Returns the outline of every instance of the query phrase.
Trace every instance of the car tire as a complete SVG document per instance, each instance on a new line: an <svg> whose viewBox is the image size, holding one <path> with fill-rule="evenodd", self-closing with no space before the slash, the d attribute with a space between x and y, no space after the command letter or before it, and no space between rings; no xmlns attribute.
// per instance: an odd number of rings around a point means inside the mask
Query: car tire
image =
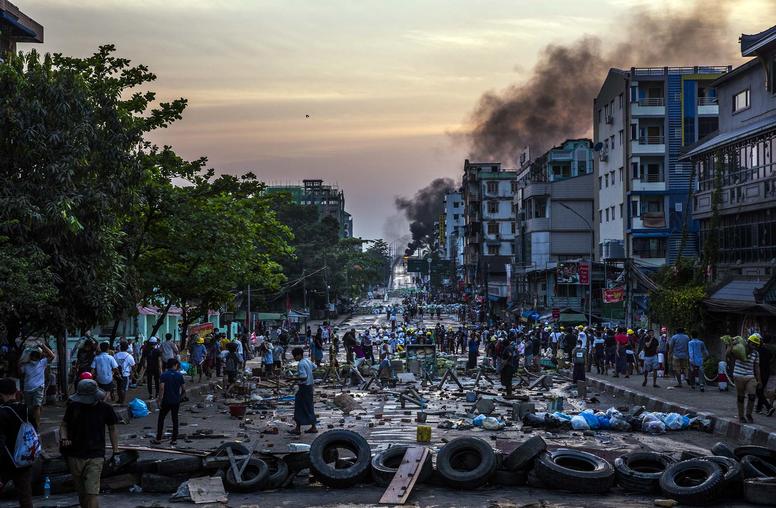
<svg viewBox="0 0 776 508"><path fill-rule="evenodd" d="M776 478L758 479L748 479L743 481L743 487L744 499L750 503L764 505L773 505L776 498Z"/></svg>
<svg viewBox="0 0 776 508"><path fill-rule="evenodd" d="M759 478L772 477L776 476L776 467L768 461L754 455L744 455L740 462L743 472L744 478Z"/></svg>
<svg viewBox="0 0 776 508"><path fill-rule="evenodd" d="M733 448L723 442L717 442L710 450L714 456L719 456L728 457L732 459L738 460L738 458L735 454Z"/></svg>
<svg viewBox="0 0 776 508"><path fill-rule="evenodd" d="M676 463L668 467L660 480L660 487L663 494L668 497L675 500L681 504L692 505L706 505L714 502L724 487L724 479L721 467L712 461L701 459L693 459Z"/></svg>
<svg viewBox="0 0 776 508"><path fill-rule="evenodd" d="M546 452L537 459L533 470L540 481L549 486L577 493L605 493L615 484L615 472L613 466L607 461L593 454L577 450L561 448L551 452Z"/></svg>
<svg viewBox="0 0 776 508"><path fill-rule="evenodd" d="M232 454L238 456L243 455L247 455L251 453L249 449L245 445L240 442L225 442L218 447L212 454L212 456L227 456L227 449L232 449Z"/></svg>
<svg viewBox="0 0 776 508"><path fill-rule="evenodd" d="M776 466L776 451L763 446L749 445L736 447L734 451L735 456L738 460L742 460L746 456L754 456L764 460Z"/></svg>
<svg viewBox="0 0 776 508"><path fill-rule="evenodd" d="M381 487L386 487L390 484L398 469L409 446L405 445L393 446L377 454L372 458L371 465L372 478L375 484ZM433 466L431 453L428 453L421 469L417 482L424 483L429 481L433 472Z"/></svg>
<svg viewBox="0 0 776 508"><path fill-rule="evenodd" d="M449 487L460 489L474 489L488 482L495 471L497 466L496 454L488 442L478 438L462 437L449 441L440 451L437 456L437 470Z"/></svg>
<svg viewBox="0 0 776 508"><path fill-rule="evenodd" d="M528 478L528 472L525 470L520 470L512 471L501 469L497 469L490 481L491 484L502 486L522 486L526 485Z"/></svg>
<svg viewBox="0 0 776 508"><path fill-rule="evenodd" d="M632 452L617 458L614 462L614 466L617 484L627 491L637 493L652 494L660 491L659 479L667 468L676 461L667 455L653 452Z"/></svg>
<svg viewBox="0 0 776 508"><path fill-rule="evenodd" d="M327 486L337 488L350 487L363 480L368 476L371 463L371 449L366 440L359 434L351 431L338 429L325 432L316 438L311 445L310 454L310 468L313 475L319 482ZM343 448L353 453L356 458L354 463L349 467L337 469L334 463L324 461L330 454L329 449Z"/></svg>
<svg viewBox="0 0 776 508"><path fill-rule="evenodd" d="M238 482L236 479L232 468L228 466L223 480L226 490L230 492L253 492L259 490L265 483L269 475L269 467L263 460L256 458L251 458L242 473L242 481Z"/></svg>
<svg viewBox="0 0 776 508"><path fill-rule="evenodd" d="M201 457L195 456L184 456L176 458L159 461L157 467L157 473L164 476L171 476L179 474L198 472L202 470L203 461Z"/></svg>
<svg viewBox="0 0 776 508"><path fill-rule="evenodd" d="M281 487L289 475L289 468L286 462L281 459L274 457L270 458L261 458L267 463L269 470L267 478L264 484L261 488L264 490L273 490L281 488Z"/></svg>
<svg viewBox="0 0 776 508"><path fill-rule="evenodd" d="M539 436L533 436L518 446L515 450L505 457L501 469L512 471L530 469L537 457L547 450L547 448L545 440Z"/></svg>
<svg viewBox="0 0 776 508"><path fill-rule="evenodd" d="M737 497L741 493L742 483L744 477L742 465L734 459L724 456L708 456L701 459L708 460L717 464L723 472L724 484L723 494L727 497Z"/></svg>

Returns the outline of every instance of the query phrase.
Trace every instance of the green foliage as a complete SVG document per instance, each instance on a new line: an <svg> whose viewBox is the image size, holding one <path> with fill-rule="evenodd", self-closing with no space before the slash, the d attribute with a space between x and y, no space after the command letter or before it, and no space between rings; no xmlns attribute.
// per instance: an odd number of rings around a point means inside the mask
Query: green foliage
<svg viewBox="0 0 776 508"><path fill-rule="evenodd" d="M654 279L659 286L658 290L650 292L649 303L649 314L651 319L656 322L669 327L683 327L689 330L703 322L703 310L702 301L706 297L706 293L700 268L694 264L693 260L681 259L674 265L662 267L656 274Z"/></svg>

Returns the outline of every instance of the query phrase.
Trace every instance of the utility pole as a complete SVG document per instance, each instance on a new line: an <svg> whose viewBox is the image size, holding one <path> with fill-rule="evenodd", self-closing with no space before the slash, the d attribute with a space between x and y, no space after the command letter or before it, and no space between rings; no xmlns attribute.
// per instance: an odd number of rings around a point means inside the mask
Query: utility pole
<svg viewBox="0 0 776 508"><path fill-rule="evenodd" d="M326 300L325 301L326 308L325 313L326 318L328 318L329 314L330 303L329 288L327 274L327 264L324 264L324 269L323 273L324 277L325 293Z"/></svg>

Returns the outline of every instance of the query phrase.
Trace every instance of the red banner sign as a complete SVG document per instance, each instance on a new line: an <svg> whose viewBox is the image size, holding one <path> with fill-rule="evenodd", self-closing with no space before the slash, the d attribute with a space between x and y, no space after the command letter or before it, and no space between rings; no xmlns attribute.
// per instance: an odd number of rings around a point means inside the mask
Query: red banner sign
<svg viewBox="0 0 776 508"><path fill-rule="evenodd" d="M554 320L558 320L560 317L560 309L558 308L553 308L552 311L552 317Z"/></svg>
<svg viewBox="0 0 776 508"><path fill-rule="evenodd" d="M616 303L624 301L624 294L625 296L624 288L620 287L620 288L603 289L603 303Z"/></svg>
<svg viewBox="0 0 776 508"><path fill-rule="evenodd" d="M590 282L590 265L585 262L580 262L578 268L579 284L584 285L588 285Z"/></svg>

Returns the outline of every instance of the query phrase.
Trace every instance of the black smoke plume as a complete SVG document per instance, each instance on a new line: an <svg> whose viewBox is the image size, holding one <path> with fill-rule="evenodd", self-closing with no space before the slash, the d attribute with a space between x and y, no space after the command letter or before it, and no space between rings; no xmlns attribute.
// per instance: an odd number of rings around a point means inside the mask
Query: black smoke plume
<svg viewBox="0 0 776 508"><path fill-rule="evenodd" d="M410 230L412 237L405 252L406 255L410 255L421 246L433 244L432 239L434 232L434 223L442 212L444 205L443 201L446 194L455 191L455 184L451 178L437 178L425 187L417 191L412 198L396 197L395 202L397 209L403 212L410 224Z"/></svg>
<svg viewBox="0 0 776 508"><path fill-rule="evenodd" d="M513 85L499 92L490 91L484 94L470 116L468 140L471 157L477 160L492 160L513 163L523 148L529 146L534 158L565 139L592 136L592 119L593 101L611 67L626 69L633 67L658 66L733 65L740 63L735 34L731 33L728 22L733 0L695 0L689 8L654 11L642 7L633 9L625 19L618 23L626 39L622 41L588 35L568 45L549 45L544 49L530 75L523 83Z"/></svg>

